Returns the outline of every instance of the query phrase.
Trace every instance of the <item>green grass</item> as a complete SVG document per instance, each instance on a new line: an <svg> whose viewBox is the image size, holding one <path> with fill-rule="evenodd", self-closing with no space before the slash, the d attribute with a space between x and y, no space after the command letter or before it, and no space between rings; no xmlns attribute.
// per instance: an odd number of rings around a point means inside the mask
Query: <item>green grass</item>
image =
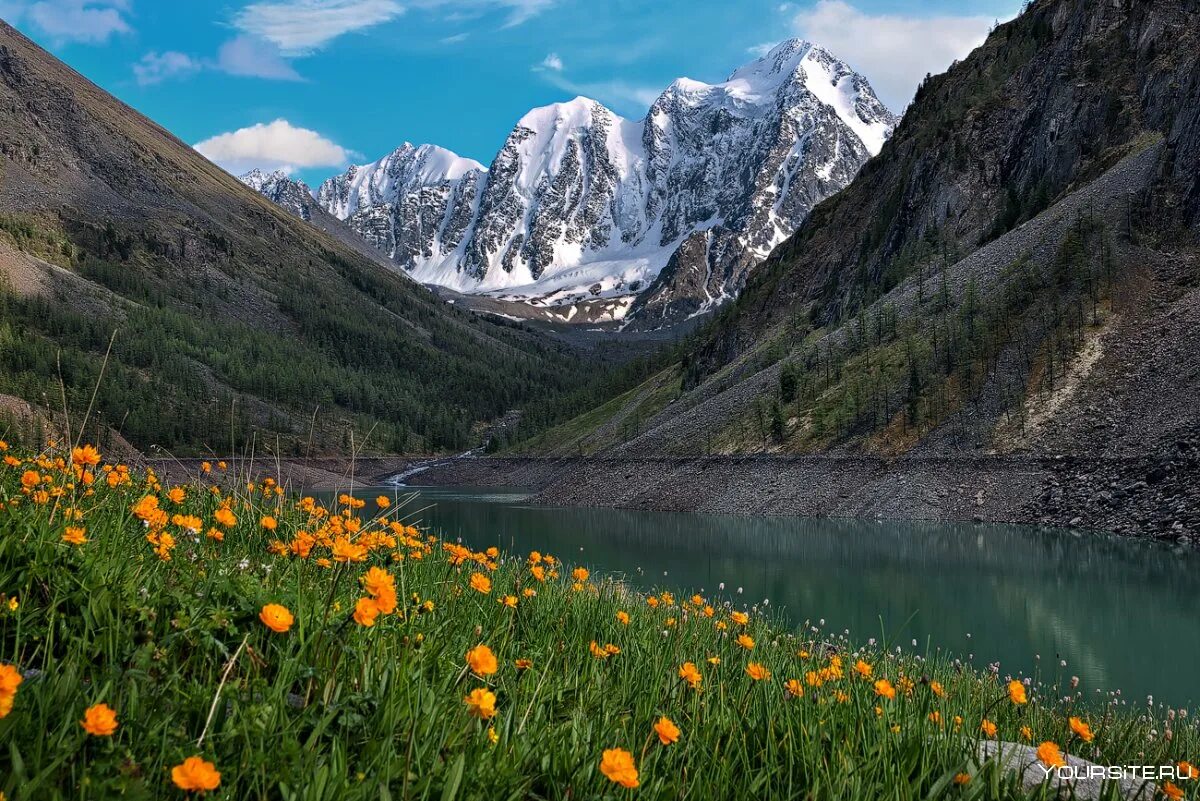
<svg viewBox="0 0 1200 801"><path fill-rule="evenodd" d="M996 722L1001 739L1021 740L1020 729L1101 763L1161 764L1195 756L1200 741L1193 719L1165 720L1165 710L1134 711L1118 706L1085 709L1069 689L1032 683L1029 705L1013 705L1000 678L888 643L860 647L821 629L791 630L755 608L742 626L729 599L640 595L610 576L576 576L560 562L538 581L527 556L465 552L459 565L440 541L402 525L404 508L332 509L331 516L364 522L354 542L369 549L363 562L327 563L332 550L318 543L306 558L281 553L279 543L337 535L328 519L296 498L215 468L205 479L221 489L189 484L179 504L153 479L133 472L128 483L110 487L100 468L89 492L80 473L49 454L32 463L12 456L0 469L0 660L24 673L11 713L0 720L0 788L9 799L181 798L170 769L194 754L212 762L222 777L212 797L226 799L524 799L656 798L869 799L1020 797L1013 774L974 762L983 717ZM370 565L393 574L400 609L363 628L351 616ZM164 562L132 508L148 496L155 497L177 542ZM640 786L630 791L610 781L598 770L604 749L625 748L636 762ZM112 737L89 736L79 724L87 707L103 701L116 710L120 727ZM198 516L202 532L222 527L213 514L224 501L239 519L220 542L170 521L175 514ZM496 652L500 670L487 678L470 674L464 654L482 642ZM488 722L471 717L462 699L483 686L495 692L497 714ZM784 682L829 669L836 656L844 674L789 698ZM267 602L287 605L296 621L286 633L271 632L257 616ZM678 743L662 746L651 727L665 715L682 730ZM1068 729L1067 715L1083 715L1097 734L1086 746ZM71 546L61 537L77 510L88 542ZM691 660L703 675L700 691L680 679L679 668ZM878 697L872 682L886 677L900 689L894 701ZM745 671L751 661L765 665L772 677L754 682ZM597 659L588 646L616 645L621 653ZM474 572L490 577L489 593L471 588ZM852 670L859 658L873 668L868 680ZM755 639L752 652L734 643L741 632ZM274 533L261 528L263 514L278 518ZM22 487L25 472L36 472L36 484Z"/></svg>

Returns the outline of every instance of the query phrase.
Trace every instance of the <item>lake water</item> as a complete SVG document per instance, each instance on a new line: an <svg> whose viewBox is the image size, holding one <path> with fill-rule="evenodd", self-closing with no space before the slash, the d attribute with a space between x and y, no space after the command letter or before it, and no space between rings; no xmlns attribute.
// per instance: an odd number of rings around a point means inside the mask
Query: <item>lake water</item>
<svg viewBox="0 0 1200 801"><path fill-rule="evenodd" d="M516 554L536 549L602 572L620 574L639 587L670 589L678 595L695 591L751 605L765 602L795 625L825 619L827 631L849 630L857 643L872 638L906 647L941 648L982 668L999 660L1002 673L1078 676L1088 694L1119 689L1129 705L1145 705L1147 696L1181 707L1200 698L1200 553L1155 544L1095 535L1013 526L798 519L764 519L603 509L565 509L531 506L521 491L457 488L362 489L361 496L417 494L403 508L444 538L459 538L478 550L493 544Z"/></svg>

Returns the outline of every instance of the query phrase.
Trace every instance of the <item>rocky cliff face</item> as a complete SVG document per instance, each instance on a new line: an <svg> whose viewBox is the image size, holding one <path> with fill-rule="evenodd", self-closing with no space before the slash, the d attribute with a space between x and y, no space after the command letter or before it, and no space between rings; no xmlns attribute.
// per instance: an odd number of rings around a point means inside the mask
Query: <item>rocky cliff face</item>
<svg viewBox="0 0 1200 801"><path fill-rule="evenodd" d="M1163 168L1172 180L1155 197L1176 224L1194 229L1200 219L1196 167L1200 162L1200 119L1195 54L1197 7L1195 0L1133 1L1040 0L1015 21L1001 26L966 60L924 84L880 157L869 164L848 189L816 209L802 228L775 252L726 326L713 337L699 357L711 370L752 346L763 330L800 310L825 323L842 318L887 292L920 265L956 260L1038 216L1075 187L1100 175L1142 138L1165 137L1169 144Z"/></svg>
<svg viewBox="0 0 1200 801"><path fill-rule="evenodd" d="M320 205L333 216L344 221L370 243L419 279L429 281L424 269L454 258L470 225L484 171L482 165L435 146L406 144L373 164L351 167L346 174L326 180L319 189L318 198Z"/></svg>
<svg viewBox="0 0 1200 801"><path fill-rule="evenodd" d="M304 182L295 180L282 171L268 173L255 169L239 177L240 181L273 202L306 221L312 221L313 211L317 206L311 190Z"/></svg>
<svg viewBox="0 0 1200 801"><path fill-rule="evenodd" d="M645 328L669 324L712 308L738 294L750 270L796 229L814 205L844 187L889 137L897 119L878 101L866 80L824 49L792 39L715 85L680 78L657 99L643 121L629 121L586 97L533 110L519 121L488 169L436 147L406 145L385 159L326 181L318 195L321 206L385 252L417 280L467 292L568 309L585 302L613 299Z"/></svg>

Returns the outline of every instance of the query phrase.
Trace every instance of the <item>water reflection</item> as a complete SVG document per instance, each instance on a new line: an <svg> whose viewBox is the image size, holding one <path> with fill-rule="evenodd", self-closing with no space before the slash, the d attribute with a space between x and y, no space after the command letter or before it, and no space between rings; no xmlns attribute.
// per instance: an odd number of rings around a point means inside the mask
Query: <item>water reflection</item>
<svg viewBox="0 0 1200 801"><path fill-rule="evenodd" d="M849 629L858 641L872 636L909 647L912 640L949 651L980 666L1000 660L1004 672L1040 670L1043 676L1080 676L1084 690L1120 688L1130 704L1143 704L1146 693L1179 706L1195 698L1194 682L1200 651L1200 554L1123 539L1019 527L799 519L761 519L600 509L553 509L530 506L519 491L422 489L406 508L445 537L460 537L478 549L492 544L518 552L536 549L607 572L622 573L639 586L716 594L724 582L727 595L747 604L768 602L795 624L824 618L833 630Z"/></svg>

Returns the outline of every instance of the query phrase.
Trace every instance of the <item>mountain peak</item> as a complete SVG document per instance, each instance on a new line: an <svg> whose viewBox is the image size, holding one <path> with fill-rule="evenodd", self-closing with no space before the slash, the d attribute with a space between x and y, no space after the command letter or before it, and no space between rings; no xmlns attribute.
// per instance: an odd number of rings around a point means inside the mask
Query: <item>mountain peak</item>
<svg viewBox="0 0 1200 801"><path fill-rule="evenodd" d="M395 163L412 163L421 165L424 177L434 182L445 180L456 180L469 171L485 171L484 165L472 159L461 156L446 148L432 144L422 144L418 145L405 141L387 157L374 164L380 164L387 161ZM363 165L358 169L367 169L373 165Z"/></svg>
<svg viewBox="0 0 1200 801"><path fill-rule="evenodd" d="M268 172L258 168L254 168L238 177L241 182L260 192L266 186L286 182L294 183L300 186L304 186L303 182L292 178L286 171L279 169Z"/></svg>
<svg viewBox="0 0 1200 801"><path fill-rule="evenodd" d="M829 52L804 39L798 38L791 38L778 43L762 56L740 67L730 74L726 81L731 81L748 72L789 73L815 49L825 53Z"/></svg>
<svg viewBox="0 0 1200 801"><path fill-rule="evenodd" d="M544 106L534 108L521 117L517 124L521 128L525 128L539 132L551 130L574 129L590 125L594 114L599 110L614 117L618 116L596 100L580 95L570 100L552 103Z"/></svg>

